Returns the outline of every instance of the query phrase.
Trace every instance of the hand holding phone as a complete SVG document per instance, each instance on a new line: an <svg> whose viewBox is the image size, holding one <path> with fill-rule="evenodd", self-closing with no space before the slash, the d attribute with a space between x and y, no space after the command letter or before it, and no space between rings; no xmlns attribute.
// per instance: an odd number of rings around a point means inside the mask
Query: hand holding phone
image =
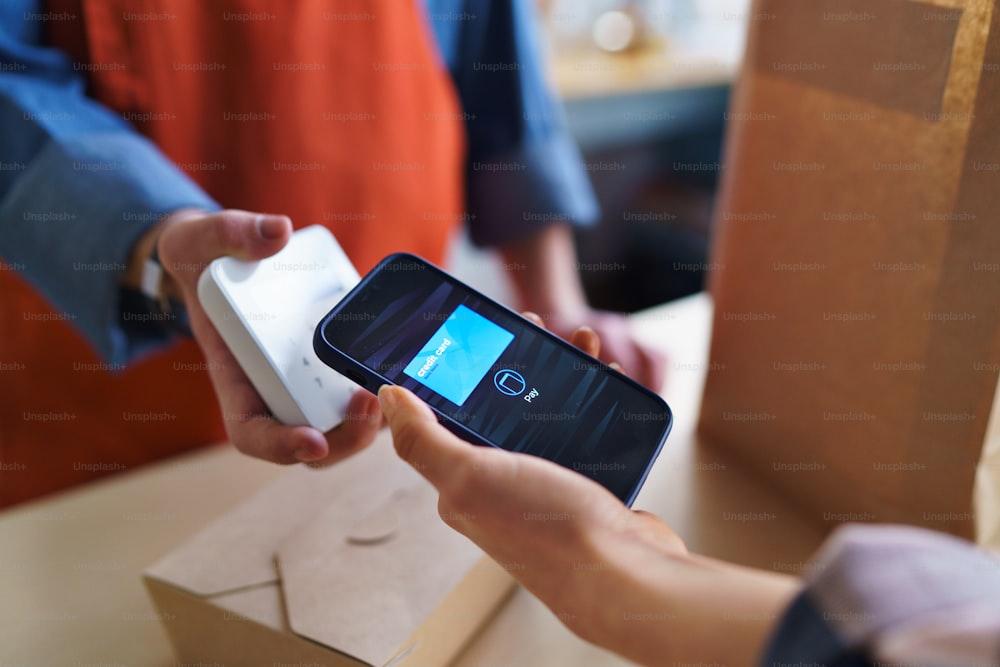
<svg viewBox="0 0 1000 667"><path fill-rule="evenodd" d="M630 506L669 432L672 420L669 407L659 396L414 255L395 254L382 261L322 319L314 334L314 351L323 362L374 393L383 384L400 384L424 399L445 426L469 442L537 455L595 479Z"/></svg>

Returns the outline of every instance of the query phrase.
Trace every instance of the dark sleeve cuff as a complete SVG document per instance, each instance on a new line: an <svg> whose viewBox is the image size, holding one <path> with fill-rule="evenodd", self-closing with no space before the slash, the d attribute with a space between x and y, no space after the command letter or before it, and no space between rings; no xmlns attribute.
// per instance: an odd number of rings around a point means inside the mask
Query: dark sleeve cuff
<svg viewBox="0 0 1000 667"><path fill-rule="evenodd" d="M905 526L881 525L847 525L836 529L815 557L805 578L805 589L782 617L760 665L813 665L918 664L924 656L935 655L934 664L989 664L996 663L995 624L967 622L973 618L1000 618L1000 577L997 560L966 542L934 531Z"/></svg>
<svg viewBox="0 0 1000 667"><path fill-rule="evenodd" d="M809 598L807 593L800 593L786 611L775 630L759 663L760 667L775 667L791 665L834 667L864 667L869 664L863 657L850 653L847 648L837 637L823 618L822 613Z"/></svg>
<svg viewBox="0 0 1000 667"><path fill-rule="evenodd" d="M559 222L585 226L594 224L599 217L600 209L586 174L578 148L567 133L557 133L542 141L534 141L488 161L474 161L468 166L467 189L470 237L475 244L483 246L501 245L519 240L540 230L550 224Z"/></svg>

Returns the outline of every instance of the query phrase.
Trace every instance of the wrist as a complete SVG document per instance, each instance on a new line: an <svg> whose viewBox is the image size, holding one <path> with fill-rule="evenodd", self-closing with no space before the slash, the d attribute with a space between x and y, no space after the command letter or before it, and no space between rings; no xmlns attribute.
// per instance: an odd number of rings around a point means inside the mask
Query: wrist
<svg viewBox="0 0 1000 667"><path fill-rule="evenodd" d="M161 220L143 232L133 245L125 270L122 275L121 282L122 287L136 291L141 291L143 269L145 262L151 255L160 230Z"/></svg>
<svg viewBox="0 0 1000 667"><path fill-rule="evenodd" d="M188 322L185 294L173 274L173 268L161 258L159 251L163 234L174 224L184 219L204 215L200 209L181 209L165 216L145 231L133 245L128 264L121 280L122 291L120 301L124 319L144 323L139 326L153 330L173 332L190 337L191 331Z"/></svg>
<svg viewBox="0 0 1000 667"><path fill-rule="evenodd" d="M123 287L136 291L144 291L144 275L148 271L147 264L155 258L161 265L162 270L160 286L158 290L164 297L183 302L183 294L173 276L173 269L162 261L157 252L160 236L168 227L183 219L204 215L205 210L193 208L183 208L167 214L143 233L134 244L121 281Z"/></svg>
<svg viewBox="0 0 1000 667"><path fill-rule="evenodd" d="M659 612L668 601L660 598L661 588L648 585L664 573L664 560L671 558L673 551L678 551L688 558L679 540L669 545L653 530L633 513L621 506L621 517L611 516L601 525L578 533L575 538L567 541L566 574L549 600L551 609L572 632L587 641L635 660L639 650L638 641L651 639L637 634L636 630L654 629L655 623L635 623L630 620L650 611Z"/></svg>
<svg viewBox="0 0 1000 667"><path fill-rule="evenodd" d="M548 324L553 321L558 321L573 329L585 320L589 308L578 273L578 264L573 237L569 226L561 224L550 225L531 236L499 248L521 309L535 312Z"/></svg>
<svg viewBox="0 0 1000 667"><path fill-rule="evenodd" d="M593 630L597 635L591 640L640 664L651 665L702 662L732 665L754 665L777 621L802 584L794 577L744 567L706 557L664 549L650 541L630 556L619 560L620 566L614 567L602 600L608 607L600 616L602 626Z"/></svg>

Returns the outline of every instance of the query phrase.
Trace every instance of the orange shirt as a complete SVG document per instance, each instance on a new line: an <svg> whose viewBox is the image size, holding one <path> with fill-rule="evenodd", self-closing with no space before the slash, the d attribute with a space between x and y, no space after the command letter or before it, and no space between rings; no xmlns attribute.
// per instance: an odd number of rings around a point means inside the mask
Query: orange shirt
<svg viewBox="0 0 1000 667"><path fill-rule="evenodd" d="M225 207L289 214L296 226L322 223L334 233L362 274L389 252L406 250L439 262L462 213L463 130L456 94L434 51L431 34L415 2L395 0L337 0L335 14L325 0L180 0L69 0L77 20L60 23L52 41L82 62L106 66L90 68L92 96L129 120ZM3 460L17 462L17 470L0 470L0 506L226 437L197 344L186 340L119 373L111 373L71 325L64 321L26 322L21 313L52 313L50 306L15 273L0 270L0 292L5 296L0 322L6 357L19 360L30 372L8 374L0 391Z"/></svg>

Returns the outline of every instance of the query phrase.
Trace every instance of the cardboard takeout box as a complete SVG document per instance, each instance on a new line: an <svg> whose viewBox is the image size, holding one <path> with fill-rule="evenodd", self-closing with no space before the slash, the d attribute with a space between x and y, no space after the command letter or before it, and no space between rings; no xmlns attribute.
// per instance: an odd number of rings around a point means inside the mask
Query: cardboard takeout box
<svg viewBox="0 0 1000 667"><path fill-rule="evenodd" d="M437 515L437 494L418 474L396 457L385 435L367 450L325 471L296 468L147 569L143 579L181 662L236 664L300 664L336 666L447 665L514 589L511 577L468 540L446 526Z"/></svg>

